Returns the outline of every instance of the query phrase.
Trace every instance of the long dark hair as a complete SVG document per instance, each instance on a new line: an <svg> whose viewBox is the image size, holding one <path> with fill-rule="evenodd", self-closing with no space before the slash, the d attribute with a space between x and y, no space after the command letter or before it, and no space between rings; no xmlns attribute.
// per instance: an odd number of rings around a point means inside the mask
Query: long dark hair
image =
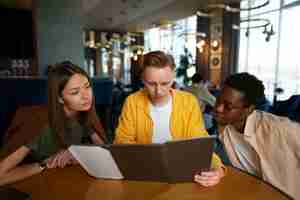
<svg viewBox="0 0 300 200"><path fill-rule="evenodd" d="M88 80L91 85L91 80L87 73L83 69L76 65L68 61L60 63L56 64L49 72L48 77L48 110L49 108L48 115L51 129L54 131L60 144L61 145L66 147L66 143L64 141L64 136L65 134L67 117L64 110L63 104L59 103L59 99L62 95L62 91L67 83L74 74L80 74L85 76ZM80 112L79 118L79 122L88 128L89 131L93 131L97 133L101 137L104 142L105 140L104 132L100 122L97 116L95 106L95 100L93 96L93 102L91 107L89 111L85 112Z"/></svg>

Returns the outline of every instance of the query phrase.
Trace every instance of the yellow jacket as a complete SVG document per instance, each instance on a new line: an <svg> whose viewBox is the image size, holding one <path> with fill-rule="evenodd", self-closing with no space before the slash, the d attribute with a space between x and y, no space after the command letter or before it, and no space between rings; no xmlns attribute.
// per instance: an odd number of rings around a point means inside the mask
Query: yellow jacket
<svg viewBox="0 0 300 200"><path fill-rule="evenodd" d="M141 90L134 93L129 96L124 103L118 126L116 130L116 137L114 143L134 143L147 144L152 143L153 122L150 115L150 101L145 90ZM170 123L170 130L172 137L174 140L205 136L208 135L205 129L203 120L197 100L192 94L177 90L171 90L173 101ZM222 163L218 156L213 154L212 167L218 167L222 165Z"/></svg>

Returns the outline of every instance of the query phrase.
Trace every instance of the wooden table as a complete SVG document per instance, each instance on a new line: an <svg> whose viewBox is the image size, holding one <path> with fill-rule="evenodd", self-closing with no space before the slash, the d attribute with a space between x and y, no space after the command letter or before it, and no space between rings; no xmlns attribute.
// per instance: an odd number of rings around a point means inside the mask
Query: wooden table
<svg viewBox="0 0 300 200"><path fill-rule="evenodd" d="M102 200L128 199L129 200L164 200L168 199L173 200L181 200L183 199L194 200L236 199L250 200L263 199L282 200L290 198L270 185L256 178L233 168L229 168L228 173L217 186L207 188L195 183L190 183L170 184L157 182L137 181L124 181L96 179L87 175L87 173L79 166L74 166L61 169L55 169L47 170L41 174L36 175L25 180L14 184L12 186L22 191L31 193L33 200L93 200L97 199Z"/></svg>

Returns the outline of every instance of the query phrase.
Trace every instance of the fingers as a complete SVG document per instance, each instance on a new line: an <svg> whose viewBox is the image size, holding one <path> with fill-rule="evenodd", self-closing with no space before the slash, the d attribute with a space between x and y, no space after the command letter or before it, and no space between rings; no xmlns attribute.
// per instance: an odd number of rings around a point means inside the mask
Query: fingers
<svg viewBox="0 0 300 200"><path fill-rule="evenodd" d="M211 186L215 185L220 182L220 177L216 176L210 176L196 175L194 178L195 182L197 182L204 186Z"/></svg>
<svg viewBox="0 0 300 200"><path fill-rule="evenodd" d="M69 160L68 156L67 151L62 152L61 154L59 154L57 162L58 166L58 167L62 168L66 166L68 162L68 158Z"/></svg>
<svg viewBox="0 0 300 200"><path fill-rule="evenodd" d="M56 159L57 154L54 155L47 159L47 163L45 164L47 164L47 168L55 168L57 166L56 161L57 157Z"/></svg>
<svg viewBox="0 0 300 200"><path fill-rule="evenodd" d="M202 185L203 186L208 187L213 186L219 183L220 181L220 179L219 178L209 179L203 179L200 175L196 175L194 181Z"/></svg>
<svg viewBox="0 0 300 200"><path fill-rule="evenodd" d="M59 167L62 168L69 164L72 164L74 159L70 152L68 150L64 150L62 151L61 151L52 156L48 159L47 160L47 167L50 168L55 168Z"/></svg>
<svg viewBox="0 0 300 200"><path fill-rule="evenodd" d="M213 169L213 170L205 172L201 172L201 174L199 174L195 175L194 180L196 182L202 185L203 186L209 187L218 184L223 176L223 172L218 169Z"/></svg>
<svg viewBox="0 0 300 200"><path fill-rule="evenodd" d="M47 169L48 168L54 168L55 164L54 160L56 155L54 155L52 156L46 160Z"/></svg>
<svg viewBox="0 0 300 200"><path fill-rule="evenodd" d="M218 176L218 171L216 171L212 170L214 171L209 171L201 172L201 176L207 177L211 177Z"/></svg>
<svg viewBox="0 0 300 200"><path fill-rule="evenodd" d="M64 167L67 165L69 165L73 163L72 160L74 160L74 159L71 153L67 150L63 152L64 153L60 155L59 164L58 162L59 167L63 168Z"/></svg>

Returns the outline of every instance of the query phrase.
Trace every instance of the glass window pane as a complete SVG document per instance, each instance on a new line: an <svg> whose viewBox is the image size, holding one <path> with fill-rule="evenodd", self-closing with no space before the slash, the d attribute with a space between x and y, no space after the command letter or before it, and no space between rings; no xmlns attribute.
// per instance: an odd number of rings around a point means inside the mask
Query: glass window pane
<svg viewBox="0 0 300 200"><path fill-rule="evenodd" d="M242 29L241 31L240 29L240 38L239 55L239 66L238 71L240 72L244 72L248 71L248 41L248 37L244 36L246 35L246 29Z"/></svg>
<svg viewBox="0 0 300 200"><path fill-rule="evenodd" d="M161 28L153 28L146 31L145 36L145 41L146 45L145 47L146 51L162 50L173 55L175 63L178 68L180 61L180 56L184 54L184 49L187 48L189 53L192 55L191 65L195 63L196 53L196 30L197 16L192 16L174 22L173 24L167 27ZM180 83L182 81L176 80Z"/></svg>
<svg viewBox="0 0 300 200"><path fill-rule="evenodd" d="M288 99L291 95L300 93L300 63L298 59L299 57L299 51L300 37L299 39L300 31L300 27L295 25L296 23L297 25L300 17L300 5L283 11L282 26L281 38L280 45L279 70L278 77L279 79L278 86L284 89L284 93L278 97L281 99Z"/></svg>
<svg viewBox="0 0 300 200"><path fill-rule="evenodd" d="M272 12L260 16L261 18L265 18L270 20L276 33L276 34L271 36L269 41L266 41L266 37L267 35L263 33L264 29L262 28L256 28L250 29L248 33L248 38L246 35L247 29L242 29L240 36L240 46L239 69L240 72L245 71L255 75L264 82L265 88L266 88L265 92L268 97L271 101L273 97L274 85L275 83L276 55L278 32L278 12Z"/></svg>

